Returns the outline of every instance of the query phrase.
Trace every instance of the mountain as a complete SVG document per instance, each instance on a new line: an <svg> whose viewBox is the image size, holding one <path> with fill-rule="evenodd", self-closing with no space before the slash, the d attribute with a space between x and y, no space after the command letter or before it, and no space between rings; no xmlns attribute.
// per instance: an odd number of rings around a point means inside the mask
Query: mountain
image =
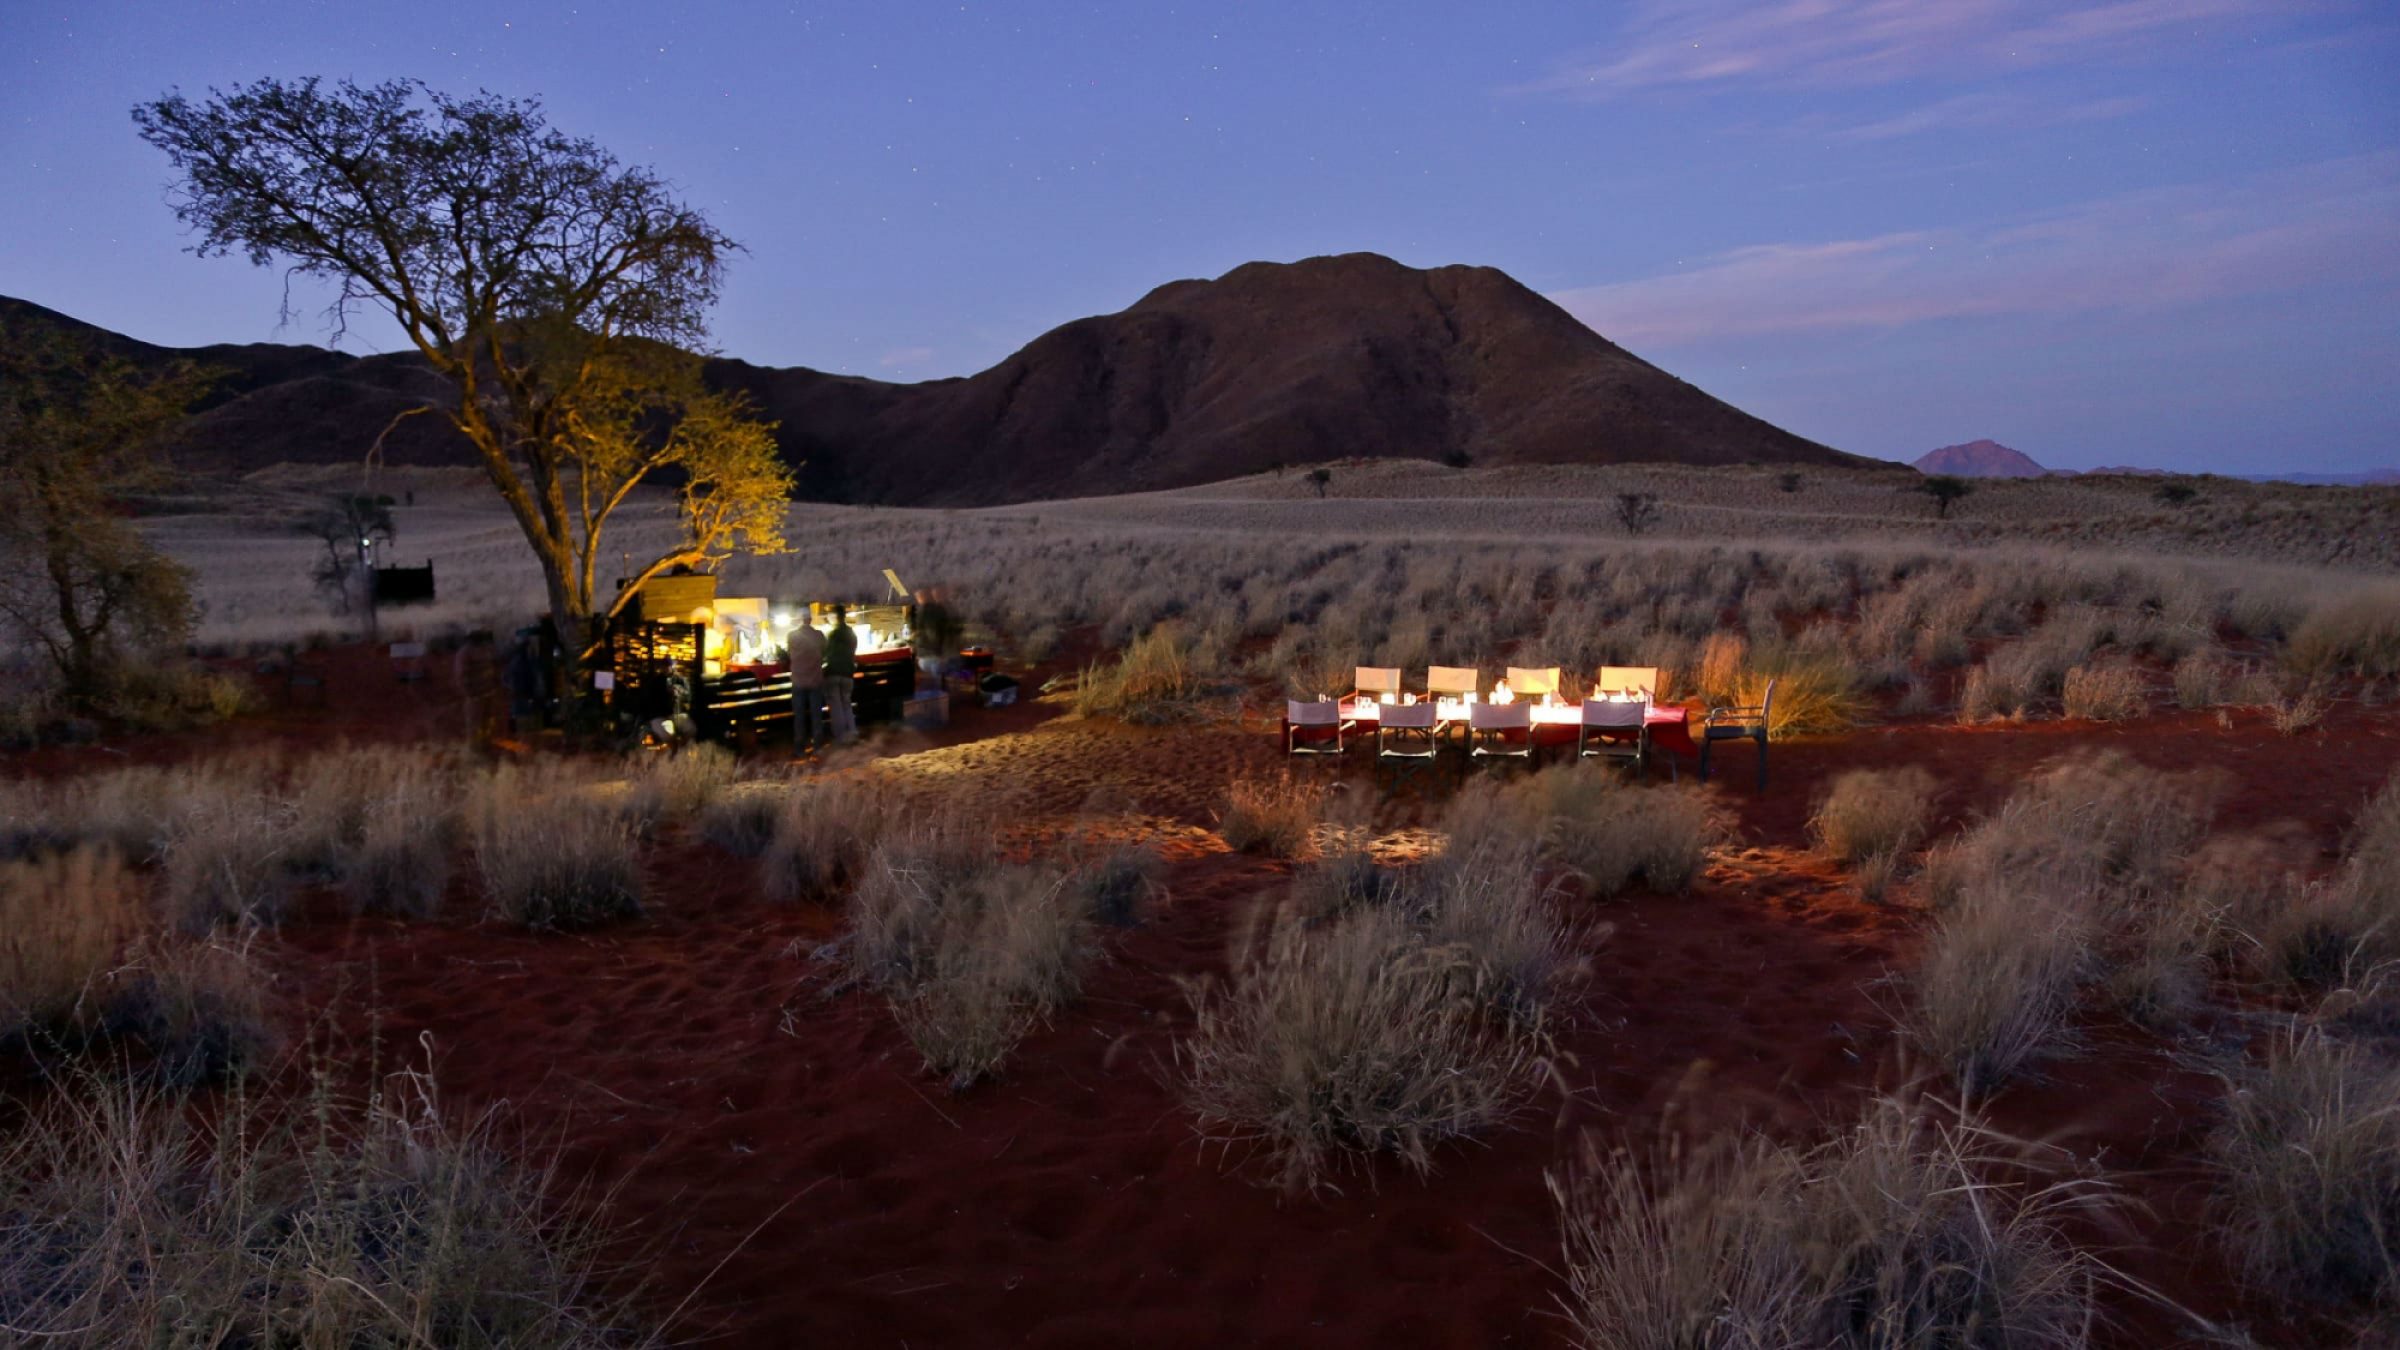
<svg viewBox="0 0 2400 1350"><path fill-rule="evenodd" d="M1120 312L1068 322L976 376L903 384L718 358L706 364L712 384L749 393L778 428L807 496L830 500L920 505L974 505L1185 486L1296 464L1353 457L1409 457L1481 464L1666 462L1873 465L1762 422L1641 360L1496 269L1461 265L1421 270L1367 253L1243 265L1215 280L1169 282ZM193 419L176 451L184 464L212 470L357 459L401 410L441 397L442 385L414 355L353 357L309 347L215 347L176 352L101 333L133 360L189 356L232 372L217 400ZM404 421L385 444L390 463L466 463L467 447L432 416ZM54 320L93 335L101 332L23 302L6 302L0 322Z"/></svg>
<svg viewBox="0 0 2400 1350"><path fill-rule="evenodd" d="M2027 455L1988 439L1939 448L1914 461L1913 466L1925 474L1969 477L2031 478L2044 476L2050 472Z"/></svg>

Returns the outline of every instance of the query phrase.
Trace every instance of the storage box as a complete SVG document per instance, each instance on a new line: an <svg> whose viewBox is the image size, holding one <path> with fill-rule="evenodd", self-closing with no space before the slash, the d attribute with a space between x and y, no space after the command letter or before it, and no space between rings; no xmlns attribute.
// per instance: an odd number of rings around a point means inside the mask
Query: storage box
<svg viewBox="0 0 2400 1350"><path fill-rule="evenodd" d="M919 691L902 705L902 716L906 725L922 729L934 729L946 726L948 719L948 695L945 691L928 689Z"/></svg>

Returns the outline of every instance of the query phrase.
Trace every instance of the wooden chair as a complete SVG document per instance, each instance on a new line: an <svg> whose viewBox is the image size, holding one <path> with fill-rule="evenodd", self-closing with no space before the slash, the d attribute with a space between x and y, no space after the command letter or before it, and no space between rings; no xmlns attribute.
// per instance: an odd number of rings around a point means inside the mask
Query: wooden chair
<svg viewBox="0 0 2400 1350"><path fill-rule="evenodd" d="M1354 701L1362 697L1370 697L1380 704L1398 701L1402 688L1402 671L1398 668L1384 668L1359 666L1355 670L1354 689L1345 701Z"/></svg>
<svg viewBox="0 0 2400 1350"><path fill-rule="evenodd" d="M1772 702L1776 681L1770 678L1759 705L1719 707L1710 709L1700 735L1699 776L1704 783L1709 779L1712 745L1721 740L1751 740L1756 744L1757 790L1764 793L1768 780L1768 744Z"/></svg>
<svg viewBox="0 0 2400 1350"><path fill-rule="evenodd" d="M1602 666L1592 686L1593 695L1639 693L1645 702L1655 702L1658 696L1660 671L1658 667L1626 667Z"/></svg>
<svg viewBox="0 0 2400 1350"><path fill-rule="evenodd" d="M1432 766L1438 762L1437 711L1431 700L1413 704L1385 704L1377 709L1376 754L1378 766L1389 765L1400 773L1412 773Z"/></svg>
<svg viewBox="0 0 2400 1350"><path fill-rule="evenodd" d="M1537 702L1545 696L1559 694L1561 685L1561 668L1530 668L1507 667L1505 680L1515 698Z"/></svg>
<svg viewBox="0 0 2400 1350"><path fill-rule="evenodd" d="M1287 700L1285 735L1287 756L1339 756L1344 752L1343 735L1344 725L1337 702L1317 700Z"/></svg>
<svg viewBox="0 0 2400 1350"><path fill-rule="evenodd" d="M1584 701L1577 745L1578 759L1598 758L1629 760L1637 774L1646 771L1648 743L1646 716L1649 705L1646 700L1627 700L1592 699Z"/></svg>
<svg viewBox="0 0 2400 1350"><path fill-rule="evenodd" d="M1529 763L1533 757L1532 716L1533 707L1530 703L1513 702L1508 704L1474 704L1470 710L1469 726L1473 742L1471 754L1475 760L1503 759Z"/></svg>

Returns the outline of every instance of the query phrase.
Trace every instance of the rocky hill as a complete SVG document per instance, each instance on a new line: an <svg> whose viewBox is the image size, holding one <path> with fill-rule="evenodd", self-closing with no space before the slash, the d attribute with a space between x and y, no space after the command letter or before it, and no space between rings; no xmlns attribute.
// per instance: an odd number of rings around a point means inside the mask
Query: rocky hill
<svg viewBox="0 0 2400 1350"><path fill-rule="evenodd" d="M2051 472L2025 454L1990 439L1979 439L1968 443L1939 448L1915 460L1912 466L1927 474L1966 477L2032 478L2045 476Z"/></svg>
<svg viewBox="0 0 2400 1350"><path fill-rule="evenodd" d="M1355 457L1498 463L1869 464L1754 418L1630 354L1497 269L1457 266L1418 270L1369 253L1248 265L1215 279L1162 285L1122 312L1068 322L976 376L906 384L716 359L708 364L711 382L749 392L773 419L810 497L862 503L969 505L1146 490L1214 481L1285 465ZM193 419L178 452L191 467L219 470L356 458L401 409L443 396L441 385L413 355L354 358L312 347L214 347L175 352L100 333L132 360L188 356L231 372L216 399ZM466 448L431 417L407 421L385 446L392 463L465 463ZM24 302L1 302L0 322L55 322L98 331Z"/></svg>

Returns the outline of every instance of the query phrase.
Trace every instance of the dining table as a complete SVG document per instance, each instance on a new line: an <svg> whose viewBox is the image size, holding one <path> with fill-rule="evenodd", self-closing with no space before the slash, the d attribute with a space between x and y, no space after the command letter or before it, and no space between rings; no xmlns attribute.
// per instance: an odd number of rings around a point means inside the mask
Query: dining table
<svg viewBox="0 0 2400 1350"><path fill-rule="evenodd" d="M1686 706L1652 702L1645 707L1644 725L1652 747L1695 757L1699 751L1690 734L1690 711ZM1582 725L1583 711L1580 702L1538 702L1530 709L1536 743L1558 744L1572 743L1574 731ZM1474 704L1462 699L1436 699L1436 726L1443 731L1468 724ZM1341 715L1344 721L1369 725L1380 721L1382 702L1364 699L1341 702Z"/></svg>

